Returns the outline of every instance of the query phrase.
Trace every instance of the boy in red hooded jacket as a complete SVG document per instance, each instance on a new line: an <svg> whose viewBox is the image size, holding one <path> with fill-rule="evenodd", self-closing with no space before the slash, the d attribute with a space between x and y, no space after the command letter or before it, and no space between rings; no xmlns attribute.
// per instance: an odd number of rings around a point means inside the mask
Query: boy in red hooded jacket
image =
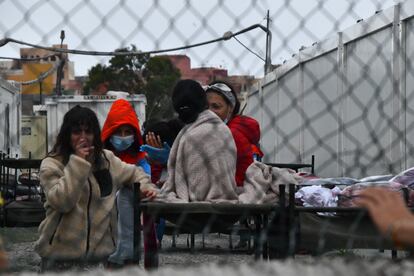
<svg viewBox="0 0 414 276"><path fill-rule="evenodd" d="M102 130L101 139L105 148L110 150L123 161L141 167L146 174L151 175L151 168L145 157L147 155L139 149L143 141L137 116L131 104L127 101L123 99L118 99L112 105L105 122ZM119 192L117 198L118 220L118 237L116 251L109 256L108 262L113 266L120 266L132 264L133 250L133 194L129 188L122 188ZM149 227L149 231L143 231L147 234L144 240L144 251L157 245L156 244L155 231L152 223L148 223L144 216L144 227Z"/></svg>

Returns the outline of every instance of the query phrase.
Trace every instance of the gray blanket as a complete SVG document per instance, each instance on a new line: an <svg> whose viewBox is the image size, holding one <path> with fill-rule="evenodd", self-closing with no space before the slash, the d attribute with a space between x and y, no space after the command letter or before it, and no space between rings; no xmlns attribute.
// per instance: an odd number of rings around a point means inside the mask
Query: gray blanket
<svg viewBox="0 0 414 276"><path fill-rule="evenodd" d="M200 114L195 122L184 127L178 135L172 147L168 163L168 178L162 189L157 201L182 203L191 202L225 202L249 204L256 204L277 202L280 184L297 184L298 177L286 169L272 167L260 162L254 162L247 168L244 186L241 190L237 190L235 185L236 147L232 136L227 126L213 113L207 110Z"/></svg>
<svg viewBox="0 0 414 276"><path fill-rule="evenodd" d="M231 133L229 129L216 114L207 110L200 114L195 122L187 125L181 130L172 146L168 162L168 178L162 188L158 200L168 202L237 202L237 197L235 180L236 160L236 147Z"/></svg>
<svg viewBox="0 0 414 276"><path fill-rule="evenodd" d="M297 185L301 178L287 169L283 169L275 167L272 167L263 163L256 161L249 166L247 170L242 192L239 196L239 203L250 204L273 203L278 201L279 189L279 184L293 184Z"/></svg>

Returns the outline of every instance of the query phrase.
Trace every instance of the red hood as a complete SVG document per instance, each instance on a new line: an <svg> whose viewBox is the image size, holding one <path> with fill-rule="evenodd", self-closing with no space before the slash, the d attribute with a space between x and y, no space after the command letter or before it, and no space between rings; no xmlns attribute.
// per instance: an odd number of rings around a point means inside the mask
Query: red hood
<svg viewBox="0 0 414 276"><path fill-rule="evenodd" d="M246 116L237 115L231 119L228 123L228 127L231 129L236 129L242 133L249 141L251 144L256 145L259 143L260 137L260 127L257 121L254 119L250 117Z"/></svg>
<svg viewBox="0 0 414 276"><path fill-rule="evenodd" d="M101 134L101 139L104 145L118 127L122 125L128 125L132 126L135 130L135 135L138 139L139 145L143 145L143 140L141 134L139 123L136 113L131 104L127 101L123 99L118 99L113 103L103 126ZM145 152L139 152L134 154L126 152L122 152L118 153L118 157L122 160L128 163L132 164L136 164L138 160L139 160L145 157Z"/></svg>
<svg viewBox="0 0 414 276"><path fill-rule="evenodd" d="M124 125L128 125L132 126L135 130L135 134L138 139L140 145L142 145L143 141L140 130L139 123L137 116L134 109L129 102L123 99L118 99L113 103L109 112L106 119L102 129L101 139L104 144L119 126Z"/></svg>

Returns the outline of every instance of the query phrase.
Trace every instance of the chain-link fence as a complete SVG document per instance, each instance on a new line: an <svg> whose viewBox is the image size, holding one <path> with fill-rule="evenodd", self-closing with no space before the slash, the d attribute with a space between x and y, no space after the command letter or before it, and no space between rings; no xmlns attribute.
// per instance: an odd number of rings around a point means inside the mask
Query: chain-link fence
<svg viewBox="0 0 414 276"><path fill-rule="evenodd" d="M414 149L410 137L413 120L411 84L413 78L411 58L413 4L409 1L401 2L372 0L360 1L106 1L70 1L66 3L53 1L4 1L0 2L0 60L0 71L2 78L14 81L20 90L1 80L0 148L4 151L42 157L52 148L65 113L76 104L93 108L102 127L112 104L118 97L125 97L132 103L141 127L151 126L154 122L167 121L178 115L185 125L170 148L166 184L161 190L163 203L142 203L140 209L148 219L143 228L145 240L155 230L147 226L167 224L164 230L172 245L158 237L158 244L144 252L150 266L156 264L158 255L163 264L171 255L180 254L180 241L194 254L219 247L229 254L253 255L258 259L276 258L299 254L315 255L334 249L342 253L353 248L393 249L393 244L382 238L365 214L354 207L349 190L353 187L358 190L371 179L402 192L410 203L411 182L395 183L389 179L411 166ZM235 86L242 113L256 119L260 127L259 142L254 121L237 121L234 111L236 100L227 86ZM178 79L194 79L207 90L207 98L185 93L199 89L187 83L174 90ZM312 185L323 185L310 199L326 194L328 200L313 200L310 210L301 189ZM255 156L261 156L259 148L263 152L262 163L255 163L246 171ZM107 92L112 90L145 95L125 95ZM299 170L303 173L281 171L275 167ZM202 110L207 105L218 117ZM36 125L36 116L48 119ZM191 255L180 262L193 263ZM236 249L232 242L236 236L239 243ZM211 82L220 80L225 83L214 86ZM44 136L35 142L34 133ZM282 186L294 183L304 186ZM312 182L307 178L320 177ZM368 180L362 177L377 176ZM231 131L224 127L226 121Z"/></svg>

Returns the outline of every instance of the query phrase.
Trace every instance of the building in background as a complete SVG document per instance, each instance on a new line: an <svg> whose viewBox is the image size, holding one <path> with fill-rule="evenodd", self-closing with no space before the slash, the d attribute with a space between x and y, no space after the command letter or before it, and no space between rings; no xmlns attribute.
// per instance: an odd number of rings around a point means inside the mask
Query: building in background
<svg viewBox="0 0 414 276"><path fill-rule="evenodd" d="M34 48L20 48L20 58L23 60L3 61L0 65L1 75L8 80L13 80L22 83L21 89L22 99L22 114L31 115L33 111L33 105L39 104L44 101L44 96L48 96L54 94L56 85L57 75L56 71L59 61L59 57L52 52L47 50ZM62 57L65 61L63 69L63 74L61 82L63 94L80 94L82 90L82 84L77 81L74 75L74 64L68 59L68 55L63 52ZM51 45L55 48L60 48L60 45ZM37 58L39 59L27 61L23 59L29 59ZM67 49L67 45L63 44L61 47ZM46 75L43 79L38 80L42 75Z"/></svg>
<svg viewBox="0 0 414 276"><path fill-rule="evenodd" d="M254 76L248 75L228 75L227 69L211 67L207 67L191 68L191 59L186 55L163 55L168 58L169 58L175 67L180 71L181 75L181 79L192 79L198 81L202 85L206 85L215 80L223 80L229 82L234 88L238 94L249 89L249 87L258 81Z"/></svg>

